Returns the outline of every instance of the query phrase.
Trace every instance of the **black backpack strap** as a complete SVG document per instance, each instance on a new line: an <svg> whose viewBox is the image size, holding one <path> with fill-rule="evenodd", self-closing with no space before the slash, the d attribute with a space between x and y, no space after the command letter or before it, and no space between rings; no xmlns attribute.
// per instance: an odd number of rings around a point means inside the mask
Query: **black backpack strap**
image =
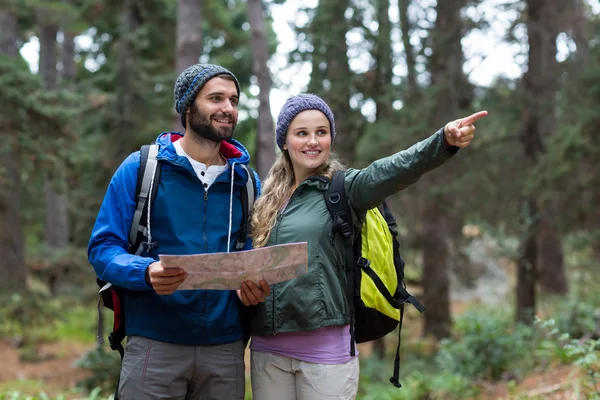
<svg viewBox="0 0 600 400"><path fill-rule="evenodd" d="M328 188L324 193L325 201L328 210L332 218L332 232L330 233L332 244L336 234L340 233L344 240L344 251L346 274L346 289L349 311L351 320L350 325L351 346L350 355L354 357L356 353L355 344L355 334L354 330L355 312L354 302L356 294L356 276L355 272L357 260L354 253L353 247L352 216L345 190L344 182L345 180L345 171L335 171Z"/></svg>
<svg viewBox="0 0 600 400"><path fill-rule="evenodd" d="M161 174L160 161L156 158L159 148L159 144L151 144L147 145L143 145L140 150L140 167L138 171L136 189L136 197L137 203L129 234L129 240L130 246L128 250L129 253L138 255L146 248L153 246L147 225L147 220L153 200L155 199L158 188Z"/></svg>
<svg viewBox="0 0 600 400"><path fill-rule="evenodd" d="M404 269L405 263L400 254L397 225L396 219L385 201L381 205L380 210L385 219L392 236L394 263L396 269L398 281L401 284L397 286L397 290L393 297L394 302L397 304L400 311L400 316L398 330L398 341L394 363L394 371L390 381L397 388L401 387L399 380L400 360L401 334L404 312L404 303L410 303L421 313L425 312L425 307L413 296L407 292L405 282ZM390 301L387 290L383 292L376 281L377 287L385 296L388 301Z"/></svg>
<svg viewBox="0 0 600 400"><path fill-rule="evenodd" d="M402 283L399 285L394 297L400 304L407 303L411 304L422 314L426 309L419 300L410 294L406 289L404 271L405 263L400 254L398 236L397 223L395 218L386 202L382 202L381 210L385 220L392 235L394 263L396 267L398 282Z"/></svg>
<svg viewBox="0 0 600 400"><path fill-rule="evenodd" d="M245 186L245 190L241 190L240 194L242 206L242 222L240 232L236 240L235 249L239 251L244 249L250 229L250 217L257 194L256 185L256 177L252 168L244 164L239 164L244 168L248 176L248 178Z"/></svg>
<svg viewBox="0 0 600 400"><path fill-rule="evenodd" d="M404 312L404 303L400 303L400 316L398 330L398 341L394 363L394 369L392 377L390 377L390 381L396 388L400 388L402 386L399 381L400 363L401 334Z"/></svg>

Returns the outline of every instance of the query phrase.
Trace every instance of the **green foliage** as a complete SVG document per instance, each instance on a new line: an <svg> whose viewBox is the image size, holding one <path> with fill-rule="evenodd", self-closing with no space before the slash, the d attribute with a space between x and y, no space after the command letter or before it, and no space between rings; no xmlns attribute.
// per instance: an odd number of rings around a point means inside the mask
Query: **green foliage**
<svg viewBox="0 0 600 400"><path fill-rule="evenodd" d="M488 310L488 312L481 312L469 311L457 318L454 328L454 337L441 342L437 360L440 367L444 367L452 372L471 379L488 379L497 380L515 373L523 372L522 368L529 367L523 361L526 355L531 353L530 341L533 333L531 329L520 325L514 326L512 320L508 318L507 314L496 310Z"/></svg>
<svg viewBox="0 0 600 400"><path fill-rule="evenodd" d="M69 305L69 313L64 313L58 318L54 322L50 327L47 327L44 333L44 340L51 341L63 341L80 343L93 344L96 340L97 317L91 310L92 307L80 305ZM104 314L104 321L107 321L106 326L112 326L112 314L103 310Z"/></svg>
<svg viewBox="0 0 600 400"><path fill-rule="evenodd" d="M65 340L81 343L94 343L96 334L96 320L95 307L89 303L81 303L81 293L73 293L74 297L54 296L47 292L39 290L21 294L4 295L1 299L0 318L3 322L0 326L0 339L8 339L23 346L34 346L40 342ZM109 315L105 314L105 320L112 321ZM92 279L91 284L96 284Z"/></svg>
<svg viewBox="0 0 600 400"><path fill-rule="evenodd" d="M581 367L584 371L586 376L584 383L588 392L595 394L594 398L600 398L600 339L588 339L586 340L572 340L564 346L568 356L570 357L574 365Z"/></svg>
<svg viewBox="0 0 600 400"><path fill-rule="evenodd" d="M0 395L0 400L66 400L72 397L67 395L69 394L64 394L53 397L51 397L42 391L34 395L30 395L21 393L17 391L10 391ZM113 396L103 397L100 395L100 391L97 387L88 394L82 395L86 397L78 397L78 400L112 400Z"/></svg>
<svg viewBox="0 0 600 400"><path fill-rule="evenodd" d="M391 375L393 366L391 354L389 362L384 362L374 357L361 358L361 372L358 399L397 399L400 393L404 400L437 399L463 399L476 393L477 389L468 378L450 371L446 367L435 365L435 354L430 354L426 347L431 347L421 340L414 338L406 338L410 341L403 341L403 349L400 375L401 389L397 389L391 385L388 379Z"/></svg>
<svg viewBox="0 0 600 400"><path fill-rule="evenodd" d="M537 355L547 359L560 361L563 364L569 364L579 367L583 372L582 383L584 391L591 396L592 399L600 398L600 338L592 339L590 334L582 338L572 338L569 334L560 331L554 319L551 318L543 321L537 321L536 325L542 333L539 335L540 339L537 349Z"/></svg>
<svg viewBox="0 0 600 400"><path fill-rule="evenodd" d="M108 394L116 392L116 385L119 377L121 366L121 361L118 352L114 351L106 352L102 346L97 346L95 349L88 352L79 360L74 364L79 367L90 370L93 373L88 377L85 378L77 385L88 390L99 388L102 393Z"/></svg>
<svg viewBox="0 0 600 400"><path fill-rule="evenodd" d="M568 334L570 337L578 339L591 334L597 329L597 325L600 320L600 309L589 304L574 300L575 301L562 302L557 310L555 315L556 327L560 332Z"/></svg>
<svg viewBox="0 0 600 400"><path fill-rule="evenodd" d="M82 297L89 298L92 293L89 291L90 283L95 282L95 274L87 259L86 249L69 246L62 248L51 248L44 243L37 243L29 247L26 257L26 265L29 271L31 277L39 280L45 283L48 287L48 292L52 294L74 294Z"/></svg>
<svg viewBox="0 0 600 400"><path fill-rule="evenodd" d="M3 321L0 325L0 338L16 340L21 343L30 343L38 339L37 333L46 330L58 318L60 310L56 301L52 301L49 297L30 293L21 294L16 293L12 294L3 294L0 303L0 320Z"/></svg>

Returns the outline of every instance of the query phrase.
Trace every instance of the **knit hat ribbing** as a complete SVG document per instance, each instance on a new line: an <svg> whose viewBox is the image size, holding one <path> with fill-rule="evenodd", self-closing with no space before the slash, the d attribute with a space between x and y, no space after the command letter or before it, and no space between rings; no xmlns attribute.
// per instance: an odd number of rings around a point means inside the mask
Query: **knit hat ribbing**
<svg viewBox="0 0 600 400"><path fill-rule="evenodd" d="M283 150L288 129L291 122L297 115L303 111L310 110L316 110L320 111L326 116L330 123L330 130L332 142L333 142L336 134L334 118L333 113L327 104L319 97L313 94L301 94L288 98L280 112L277 119L276 134L276 141L279 148Z"/></svg>
<svg viewBox="0 0 600 400"><path fill-rule="evenodd" d="M196 64L187 68L180 74L175 83L174 92L175 110L180 114L182 126L186 128L185 113L187 109L194 101L197 94L205 83L217 75L225 74L229 75L233 78L239 96L240 90L240 86L238 81L234 74L228 70L220 66L212 64Z"/></svg>

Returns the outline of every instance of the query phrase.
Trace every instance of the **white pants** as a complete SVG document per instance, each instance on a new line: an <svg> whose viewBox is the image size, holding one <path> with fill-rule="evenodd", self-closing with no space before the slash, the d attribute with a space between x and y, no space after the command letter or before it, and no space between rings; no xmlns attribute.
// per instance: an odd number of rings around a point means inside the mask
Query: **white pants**
<svg viewBox="0 0 600 400"><path fill-rule="evenodd" d="M253 400L330 400L334 399L347 400L354 400L357 394L359 378L359 361L357 356L345 364L336 365L309 363L289 357L252 351L251 356L251 376Z"/></svg>

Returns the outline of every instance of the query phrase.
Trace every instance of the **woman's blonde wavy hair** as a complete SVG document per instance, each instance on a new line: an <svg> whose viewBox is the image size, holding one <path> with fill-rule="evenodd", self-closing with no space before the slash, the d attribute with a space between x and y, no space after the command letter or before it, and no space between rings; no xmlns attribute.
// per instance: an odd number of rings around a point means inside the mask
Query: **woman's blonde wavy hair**
<svg viewBox="0 0 600 400"><path fill-rule="evenodd" d="M264 183L262 192L255 204L251 224L251 228L253 243L254 247L265 247L279 212L292 193L292 189L295 184L295 176L291 159L287 150L284 150L278 157L269 172ZM322 176L331 179L335 171L345 169L337 156L332 152L326 161L312 176Z"/></svg>

